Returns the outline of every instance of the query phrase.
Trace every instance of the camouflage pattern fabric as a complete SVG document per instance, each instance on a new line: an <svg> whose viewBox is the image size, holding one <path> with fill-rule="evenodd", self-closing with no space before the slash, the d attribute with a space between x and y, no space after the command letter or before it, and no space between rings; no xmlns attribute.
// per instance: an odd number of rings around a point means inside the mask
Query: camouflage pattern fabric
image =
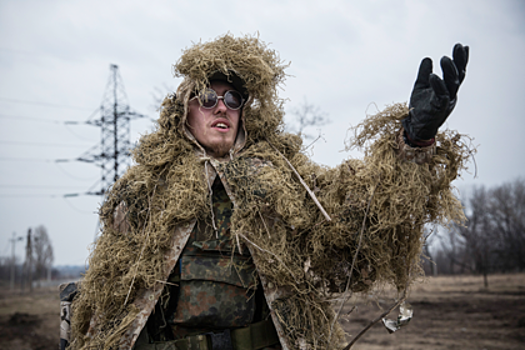
<svg viewBox="0 0 525 350"><path fill-rule="evenodd" d="M240 253L230 236L230 220L232 212L232 204L220 180L217 178L212 189L213 195L213 207L217 230L216 233L211 223L202 220L198 222L169 280L180 285L177 287L171 287L170 295L178 294L176 309L171 315L167 315L167 319L172 328L176 340L189 334L197 334L219 329L244 327L253 322L255 313L255 298L256 274L255 267L247 249L241 248L244 254Z"/></svg>

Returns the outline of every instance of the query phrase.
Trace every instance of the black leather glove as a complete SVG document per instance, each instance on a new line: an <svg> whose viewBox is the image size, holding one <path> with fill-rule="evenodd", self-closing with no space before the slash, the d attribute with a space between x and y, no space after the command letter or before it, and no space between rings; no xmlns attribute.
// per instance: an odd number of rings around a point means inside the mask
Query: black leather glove
<svg viewBox="0 0 525 350"><path fill-rule="evenodd" d="M410 109L409 116L402 121L403 125L408 137L408 143L413 146L420 146L425 144L425 142L433 139L437 133L438 129L445 121L456 105L458 89L465 77L469 54L469 47L458 44L454 45L453 54L453 60L446 56L442 57L441 62L441 66L443 73L443 79L432 73L433 66L431 58L424 58L420 65L418 75L410 99Z"/></svg>

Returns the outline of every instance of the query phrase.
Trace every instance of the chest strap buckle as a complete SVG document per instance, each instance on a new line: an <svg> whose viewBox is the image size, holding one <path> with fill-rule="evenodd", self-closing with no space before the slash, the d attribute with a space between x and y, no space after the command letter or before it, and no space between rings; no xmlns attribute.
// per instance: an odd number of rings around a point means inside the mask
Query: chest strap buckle
<svg viewBox="0 0 525 350"><path fill-rule="evenodd" d="M232 343L232 339L231 336L230 331L231 330L227 329L222 332L216 333L211 332L205 333L202 334L209 336L209 337L211 344L211 350L234 350Z"/></svg>

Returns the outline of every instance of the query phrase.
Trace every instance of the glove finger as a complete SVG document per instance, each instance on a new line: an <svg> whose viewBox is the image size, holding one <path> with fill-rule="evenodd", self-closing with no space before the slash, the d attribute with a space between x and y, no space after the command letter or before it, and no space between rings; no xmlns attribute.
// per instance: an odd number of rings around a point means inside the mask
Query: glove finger
<svg viewBox="0 0 525 350"><path fill-rule="evenodd" d="M445 83L438 75L432 74L430 78L430 84L433 90L434 94L433 93L430 100L430 104L434 110L434 118L432 124L436 127L436 131L444 122L447 118L450 113L448 112L450 108L451 101L448 90Z"/></svg>
<svg viewBox="0 0 525 350"><path fill-rule="evenodd" d="M453 53L453 59L459 74L459 80L460 84L461 84L465 77L466 71L466 67L468 62L469 52L469 48L468 46L464 46L458 43L454 46Z"/></svg>
<svg viewBox="0 0 525 350"><path fill-rule="evenodd" d="M430 81L430 85L434 93L430 101L431 105L435 108L441 110L446 109L446 105L450 102L450 97L448 89L444 81L435 74L431 74L429 81Z"/></svg>
<svg viewBox="0 0 525 350"><path fill-rule="evenodd" d="M431 59L429 58L425 58L421 61L420 65L416 82L415 81L414 89L422 89L427 88L430 86L429 79L433 69L433 64Z"/></svg>
<svg viewBox="0 0 525 350"><path fill-rule="evenodd" d="M444 82L449 93L450 98L453 99L456 97L457 92L459 88L460 83L458 70L454 62L448 56L443 56L440 62L443 73Z"/></svg>

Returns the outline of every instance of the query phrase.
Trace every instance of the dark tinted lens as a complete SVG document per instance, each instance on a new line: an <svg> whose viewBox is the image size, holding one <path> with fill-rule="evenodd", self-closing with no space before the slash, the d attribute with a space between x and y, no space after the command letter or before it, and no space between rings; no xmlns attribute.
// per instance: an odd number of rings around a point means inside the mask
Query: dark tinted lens
<svg viewBox="0 0 525 350"><path fill-rule="evenodd" d="M207 89L199 95L199 98L201 102L201 105L205 108L213 108L217 103L217 95L214 90L208 89Z"/></svg>
<svg viewBox="0 0 525 350"><path fill-rule="evenodd" d="M240 93L232 90L233 91L227 91L224 96L224 101L225 103L230 109L235 110L239 109L242 105L243 101L242 97Z"/></svg>

